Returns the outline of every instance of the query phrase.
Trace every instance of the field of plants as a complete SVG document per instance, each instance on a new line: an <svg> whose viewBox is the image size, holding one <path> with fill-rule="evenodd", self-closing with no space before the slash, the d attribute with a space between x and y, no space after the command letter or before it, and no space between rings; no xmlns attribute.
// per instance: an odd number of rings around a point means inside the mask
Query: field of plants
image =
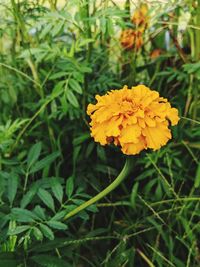
<svg viewBox="0 0 200 267"><path fill-rule="evenodd" d="M0 267L191 267L200 267L200 262L200 84L200 0L139 1L91 0L0 0L0 221Z"/></svg>

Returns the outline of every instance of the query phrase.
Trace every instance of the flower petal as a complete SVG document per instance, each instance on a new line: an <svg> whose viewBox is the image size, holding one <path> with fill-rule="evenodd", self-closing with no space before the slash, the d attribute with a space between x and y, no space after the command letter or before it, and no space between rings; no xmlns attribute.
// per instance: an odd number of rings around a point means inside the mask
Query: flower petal
<svg viewBox="0 0 200 267"><path fill-rule="evenodd" d="M136 124L132 125L127 125L127 127L122 129L121 132L121 134L119 138L120 143L132 143L130 142L137 143L138 141L138 137L140 136L141 132L141 128Z"/></svg>
<svg viewBox="0 0 200 267"><path fill-rule="evenodd" d="M157 127L147 127L143 129L142 130L142 134L145 136L147 144L148 147L153 149L154 150L158 149L162 146L166 144L171 137L171 132L168 128L168 124L167 122L163 122L159 123L157 121L156 126Z"/></svg>

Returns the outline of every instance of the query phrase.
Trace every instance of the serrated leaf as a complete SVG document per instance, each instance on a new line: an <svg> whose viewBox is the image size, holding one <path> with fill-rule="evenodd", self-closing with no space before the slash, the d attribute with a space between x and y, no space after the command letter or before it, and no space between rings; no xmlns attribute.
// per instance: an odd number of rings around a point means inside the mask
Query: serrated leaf
<svg viewBox="0 0 200 267"><path fill-rule="evenodd" d="M17 192L18 184L18 180L19 180L17 175L15 174L11 174L8 179L8 198L11 205L12 205Z"/></svg>
<svg viewBox="0 0 200 267"><path fill-rule="evenodd" d="M68 198L68 199L72 196L74 188L74 178L75 177L71 176L67 179L66 184L66 194Z"/></svg>
<svg viewBox="0 0 200 267"><path fill-rule="evenodd" d="M69 102L70 103L75 107L78 108L79 106L79 104L76 97L72 91L71 90L67 90L66 95L67 99Z"/></svg>
<svg viewBox="0 0 200 267"><path fill-rule="evenodd" d="M60 203L62 203L63 195L63 189L59 179L55 177L53 178L51 178L50 183L52 191L54 195Z"/></svg>
<svg viewBox="0 0 200 267"><path fill-rule="evenodd" d="M79 94L82 94L83 92L82 88L78 82L74 79L70 79L69 81L69 85L71 89Z"/></svg>
<svg viewBox="0 0 200 267"><path fill-rule="evenodd" d="M36 143L35 145L33 145L28 154L27 161L27 165L28 169L37 161L40 155L42 147L42 143L40 142Z"/></svg>
<svg viewBox="0 0 200 267"><path fill-rule="evenodd" d="M51 195L47 190L41 188L37 191L39 192L37 193L39 197L47 207L48 207L52 210L55 211L55 208L54 201Z"/></svg>
<svg viewBox="0 0 200 267"><path fill-rule="evenodd" d="M54 240L54 234L51 229L47 226L43 224L40 224L40 228L45 237L46 237L51 240Z"/></svg>
<svg viewBox="0 0 200 267"><path fill-rule="evenodd" d="M52 228L61 230L65 230L69 227L63 223L53 220L51 220L47 222L48 226L50 226Z"/></svg>
<svg viewBox="0 0 200 267"><path fill-rule="evenodd" d="M46 167L47 166L49 166L60 154L60 152L58 151L56 152L55 152L49 155L38 162L35 162L37 163L33 165L29 172L31 174L36 172Z"/></svg>

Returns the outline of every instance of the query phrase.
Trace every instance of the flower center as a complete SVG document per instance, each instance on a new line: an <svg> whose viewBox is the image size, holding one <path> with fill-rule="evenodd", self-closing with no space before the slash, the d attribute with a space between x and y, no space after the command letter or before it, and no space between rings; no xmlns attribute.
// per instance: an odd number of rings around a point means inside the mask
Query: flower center
<svg viewBox="0 0 200 267"><path fill-rule="evenodd" d="M120 103L119 104L120 113L122 114L126 114L130 115L137 111L138 110L138 106L131 100L129 99L125 99L127 100L124 100Z"/></svg>

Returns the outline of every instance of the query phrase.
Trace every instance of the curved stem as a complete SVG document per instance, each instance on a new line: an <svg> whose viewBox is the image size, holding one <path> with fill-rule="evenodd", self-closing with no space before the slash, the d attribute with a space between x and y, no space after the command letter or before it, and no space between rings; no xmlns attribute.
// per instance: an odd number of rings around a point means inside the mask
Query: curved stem
<svg viewBox="0 0 200 267"><path fill-rule="evenodd" d="M64 218L64 220L68 219L73 216L80 212L104 197L116 188L129 174L132 168L133 164L133 158L131 157L127 157L126 160L125 164L122 170L115 180L107 187L102 191L92 198L79 206L73 210L68 213Z"/></svg>

